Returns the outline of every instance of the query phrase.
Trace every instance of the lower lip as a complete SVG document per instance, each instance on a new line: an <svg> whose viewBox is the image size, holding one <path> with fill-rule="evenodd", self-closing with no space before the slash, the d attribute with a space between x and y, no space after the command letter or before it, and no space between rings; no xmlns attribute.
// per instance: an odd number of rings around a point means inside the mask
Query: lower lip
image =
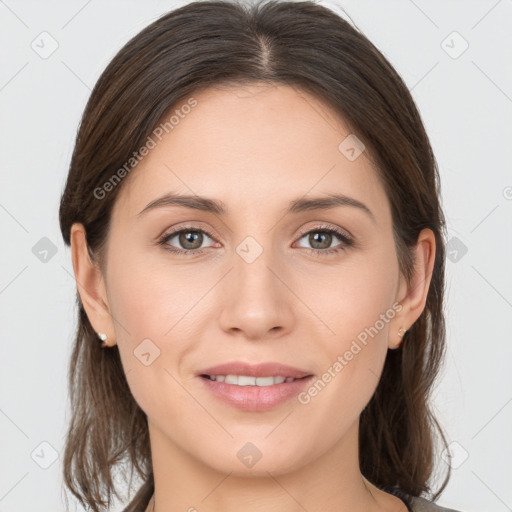
<svg viewBox="0 0 512 512"><path fill-rule="evenodd" d="M313 378L313 376L303 378L270 386L241 386L215 381L199 376L209 390L216 396L230 405L246 411L264 411L275 407L298 395L303 389L309 385Z"/></svg>

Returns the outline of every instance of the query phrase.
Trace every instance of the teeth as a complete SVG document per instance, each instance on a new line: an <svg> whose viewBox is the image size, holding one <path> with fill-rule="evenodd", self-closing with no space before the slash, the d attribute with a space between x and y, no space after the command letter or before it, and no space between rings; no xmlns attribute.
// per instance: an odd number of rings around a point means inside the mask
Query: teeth
<svg viewBox="0 0 512 512"><path fill-rule="evenodd" d="M290 377L278 376L274 377L270 376L266 377L260 377L229 375L220 375L214 376L210 375L209 378L220 382L224 382L228 384L243 386L259 386L263 387L278 384L285 382L290 382L296 379Z"/></svg>

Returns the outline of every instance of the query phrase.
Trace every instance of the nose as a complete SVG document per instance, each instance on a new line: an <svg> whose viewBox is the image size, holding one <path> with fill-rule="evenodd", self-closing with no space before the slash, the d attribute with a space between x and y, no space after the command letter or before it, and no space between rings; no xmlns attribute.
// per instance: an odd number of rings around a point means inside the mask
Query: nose
<svg viewBox="0 0 512 512"><path fill-rule="evenodd" d="M295 302L296 298L286 283L288 277L283 263L279 263L269 250L264 250L254 259L245 257L245 253L239 249L240 253L233 254L233 267L227 276L220 290L220 314L219 318L220 326L225 332L236 333L248 339L257 340L272 337L281 336L293 329L294 319L294 313L297 309Z"/></svg>

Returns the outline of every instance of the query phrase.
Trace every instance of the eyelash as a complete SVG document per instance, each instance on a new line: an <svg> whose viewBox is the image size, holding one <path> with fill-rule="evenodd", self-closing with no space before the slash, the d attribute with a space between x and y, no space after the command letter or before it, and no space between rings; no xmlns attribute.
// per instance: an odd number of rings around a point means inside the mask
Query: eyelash
<svg viewBox="0 0 512 512"><path fill-rule="evenodd" d="M318 249L314 249L302 248L319 257L326 256L343 251L347 248L354 245L354 240L350 237L337 229L327 226L320 226L313 229L308 230L301 233L299 240L308 234L317 232L334 234L341 240L344 245L344 248ZM211 232L203 228L197 228L193 226L189 226L163 235L158 241L158 245L162 246L171 253L178 254L186 257L198 255L203 253L205 248L192 250L176 249L166 243L175 236L183 232L200 232L208 235L211 239L215 239Z"/></svg>

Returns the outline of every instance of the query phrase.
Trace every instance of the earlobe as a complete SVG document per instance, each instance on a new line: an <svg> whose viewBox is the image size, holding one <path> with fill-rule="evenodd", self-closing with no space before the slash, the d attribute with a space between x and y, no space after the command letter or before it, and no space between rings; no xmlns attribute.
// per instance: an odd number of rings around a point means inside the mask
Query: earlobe
<svg viewBox="0 0 512 512"><path fill-rule="evenodd" d="M70 238L72 255L72 262L77 288L81 301L91 325L96 332L105 333L109 341L114 338L114 334L113 325L104 283L104 279L98 264L92 261L88 250L84 226L79 223L74 223L71 228ZM108 345L114 344L109 342Z"/></svg>
<svg viewBox="0 0 512 512"><path fill-rule="evenodd" d="M407 342L407 338L405 334L424 311L433 271L435 259L436 249L435 236L431 229L425 228L419 233L415 250L415 265L411 282L407 285L403 276L400 277L401 281L399 295L404 297L399 301L402 306L400 313L394 318L394 323L390 328L388 345L389 349L398 349L402 341Z"/></svg>

